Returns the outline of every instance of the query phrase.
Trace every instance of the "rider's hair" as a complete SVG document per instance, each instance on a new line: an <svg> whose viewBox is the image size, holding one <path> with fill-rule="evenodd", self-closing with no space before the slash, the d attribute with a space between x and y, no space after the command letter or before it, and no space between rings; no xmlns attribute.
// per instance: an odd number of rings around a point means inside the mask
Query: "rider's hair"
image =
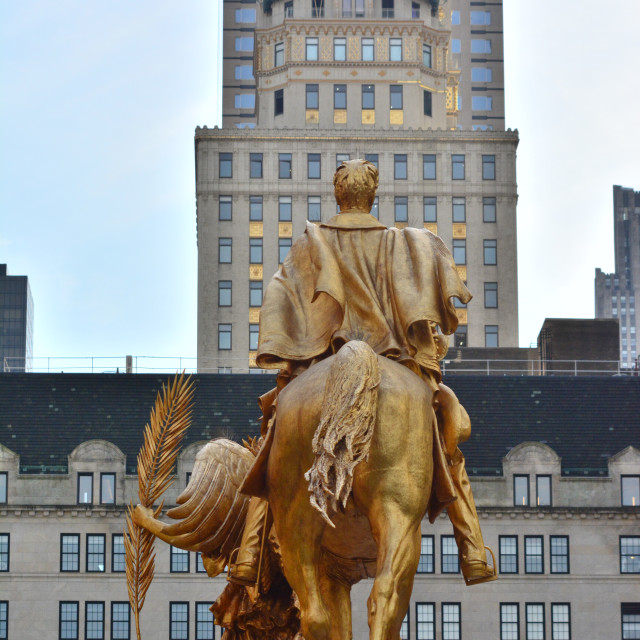
<svg viewBox="0 0 640 640"><path fill-rule="evenodd" d="M343 161L335 173L333 181L336 201L341 210L349 210L353 209L370 211L373 204L378 184L378 169L371 163L361 159Z"/></svg>

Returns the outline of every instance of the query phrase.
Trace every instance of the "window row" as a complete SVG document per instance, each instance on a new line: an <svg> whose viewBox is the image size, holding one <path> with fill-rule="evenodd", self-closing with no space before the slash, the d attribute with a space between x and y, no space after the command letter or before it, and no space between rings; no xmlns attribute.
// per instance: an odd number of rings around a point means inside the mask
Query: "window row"
<svg viewBox="0 0 640 640"><path fill-rule="evenodd" d="M228 323L222 323L218 325L218 350L232 350L232 324ZM249 324L249 350L254 351L258 349L259 329L259 324ZM259 306L261 305L253 304L250 306Z"/></svg>
<svg viewBox="0 0 640 640"><path fill-rule="evenodd" d="M550 637L546 631L546 608L545 603L525 603L523 607L524 616L524 637L520 634L521 621L520 616L520 603L500 603L500 640L518 640L523 637L527 640L543 640L548 637L554 640L571 640L571 615L569 603L550 603Z"/></svg>
<svg viewBox="0 0 640 640"><path fill-rule="evenodd" d="M86 601L84 605L84 640L104 640L108 637L114 640L129 640L131 636L131 616L129 602L114 602L108 603L96 601ZM80 626L80 601L60 601L59 610L58 639L63 640L76 640L80 638L79 632ZM110 635L106 635L106 624L107 606L110 611Z"/></svg>
<svg viewBox="0 0 640 640"><path fill-rule="evenodd" d="M466 154L451 154L451 180L466 180ZM423 180L437 180L437 154L423 154L422 158ZM496 157L492 154L482 154L481 161L481 174L483 180L496 180ZM291 153L278 153L278 179L292 179L293 174L292 167L293 162ZM408 169L409 163L407 154L394 154L394 180L408 180ZM233 152L219 152L219 178L233 178ZM255 179L262 179L264 159L262 153L249 153L249 177ZM321 175L321 154L310 152L307 156L307 178L312 179L319 179ZM317 104L318 98L317 89L319 85L307 85L307 104ZM395 98L396 108L402 108L402 87L395 87L400 91L392 91L392 105ZM350 159L350 154L336 154L336 169L344 161ZM375 164L378 168L378 154L366 154L376 158ZM346 94L339 93L341 100L346 100ZM363 90L363 97L365 88L372 85L364 85ZM339 88L344 85L334 85ZM374 95L371 91L371 101ZM367 103L373 105L373 101Z"/></svg>
<svg viewBox="0 0 640 640"><path fill-rule="evenodd" d="M570 560L569 537L564 535L551 535L548 542L549 556L549 570L551 574L568 574L570 570ZM499 540L499 573L504 574L520 574L519 537L515 535L500 535ZM524 574L541 574L545 573L544 536L538 535L524 536Z"/></svg>
<svg viewBox="0 0 640 640"><path fill-rule="evenodd" d="M475 26L491 26L491 13L487 11L470 11L470 25ZM451 25L461 25L460 18L460 10L453 10L451 13Z"/></svg>
<svg viewBox="0 0 640 640"><path fill-rule="evenodd" d="M467 265L467 239L452 239L452 254L456 265ZM483 265L497 265L497 239L483 239Z"/></svg>
<svg viewBox="0 0 640 640"><path fill-rule="evenodd" d="M106 534L85 534L85 545L84 564L86 572L106 572L107 538ZM60 537L60 572L79 572L81 564L81 534L62 533ZM111 573L123 573L126 569L124 538L123 534L111 534Z"/></svg>
<svg viewBox="0 0 640 640"><path fill-rule="evenodd" d="M426 223L438 223L438 198L434 196L423 196L422 221ZM467 206L466 197L453 197L451 203L451 222L456 223L465 223L467 219ZM219 195L218 215L219 221L231 221L233 217L233 197L229 195ZM249 199L249 220L253 222L262 222L264 217L263 202L263 196L253 195ZM278 196L278 222L292 222L292 196ZM394 201L394 222L408 222L408 196L395 196ZM307 220L314 222L319 222L321 218L321 196L307 196ZM483 197L482 204L482 220L486 223L496 222L496 197ZM311 156L318 156L318 160L311 158L309 163L314 165L318 162L317 169L319 173L319 154L307 154ZM371 213L378 217L377 209Z"/></svg>
<svg viewBox="0 0 640 640"><path fill-rule="evenodd" d="M94 472L80 472L77 476L77 504L94 504ZM99 473L99 495L98 493L99 504L115 504L116 500L116 473Z"/></svg>
<svg viewBox="0 0 640 640"><path fill-rule="evenodd" d="M440 612L440 624L441 631L440 635L436 636L437 621L436 616L436 604L432 602L415 602L415 640L435 640L437 636L445 640L459 640L462 636L461 603L445 602L441 603ZM403 621L400 634L400 640L410 640L410 612L408 611Z"/></svg>
<svg viewBox="0 0 640 640"><path fill-rule="evenodd" d="M499 347L499 325L484 325L484 344L485 348L495 348ZM453 346L462 348L468 346L468 328L467 324L459 324L454 334L453 341ZM492 292L489 292L489 299L491 299ZM496 288L496 296L497 294L497 286ZM484 300L487 300L486 295Z"/></svg>

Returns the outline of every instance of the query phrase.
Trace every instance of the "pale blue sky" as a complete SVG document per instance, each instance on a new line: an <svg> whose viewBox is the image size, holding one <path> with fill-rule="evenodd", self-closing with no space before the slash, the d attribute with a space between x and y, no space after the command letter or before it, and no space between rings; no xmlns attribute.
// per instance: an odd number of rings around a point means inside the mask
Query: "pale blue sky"
<svg viewBox="0 0 640 640"><path fill-rule="evenodd" d="M196 126L220 123L220 72L219 1L167 2L104 0L41 2L26 0L0 4L0 262L6 262L11 275L29 275L35 306L34 356L137 355L196 356L196 248L193 133ZM638 83L640 2L622 0L613 7L596 0L560 0L550 5L531 0L505 0L505 39L507 126L520 130L517 171L520 197L518 212L521 347L534 341L545 317L593 317L593 268L613 269L611 209L613 183L640 189Z"/></svg>

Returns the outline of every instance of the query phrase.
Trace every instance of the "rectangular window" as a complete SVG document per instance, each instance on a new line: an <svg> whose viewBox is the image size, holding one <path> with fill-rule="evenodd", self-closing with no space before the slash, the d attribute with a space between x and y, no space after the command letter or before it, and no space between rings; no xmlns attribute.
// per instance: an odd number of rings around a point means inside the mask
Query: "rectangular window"
<svg viewBox="0 0 640 640"><path fill-rule="evenodd" d="M8 636L8 601L0 601L0 640L7 640Z"/></svg>
<svg viewBox="0 0 640 640"><path fill-rule="evenodd" d="M274 116L282 115L284 111L284 89L279 89L274 92Z"/></svg>
<svg viewBox="0 0 640 640"><path fill-rule="evenodd" d="M196 602L195 607L195 634L196 640L214 640L215 636L214 618L212 613L210 610L211 603Z"/></svg>
<svg viewBox="0 0 640 640"><path fill-rule="evenodd" d="M491 44L491 40L485 39L471 39L471 54L491 54L492 50Z"/></svg>
<svg viewBox="0 0 640 640"><path fill-rule="evenodd" d="M569 540L568 536L550 536L550 573L565 574L569 573Z"/></svg>
<svg viewBox="0 0 640 640"><path fill-rule="evenodd" d="M124 543L124 538L123 534L112 534L112 554L111 571L114 573L125 572L126 568L125 550Z"/></svg>
<svg viewBox="0 0 640 640"><path fill-rule="evenodd" d="M59 636L60 640L78 640L79 603L77 602L59 602Z"/></svg>
<svg viewBox="0 0 640 640"><path fill-rule="evenodd" d="M172 546L170 546L170 573L189 573L190 569L190 556L189 551Z"/></svg>
<svg viewBox="0 0 640 640"><path fill-rule="evenodd" d="M365 160L369 162L374 165L377 169L379 168L378 163L379 163L378 154L365 154Z"/></svg>
<svg viewBox="0 0 640 640"><path fill-rule="evenodd" d="M235 14L235 19L236 23L256 23L256 9L236 9Z"/></svg>
<svg viewBox="0 0 640 640"><path fill-rule="evenodd" d="M219 195L219 220L224 221L228 221L232 219L232 196L226 195Z"/></svg>
<svg viewBox="0 0 640 640"><path fill-rule="evenodd" d="M517 536L499 536L499 569L500 573L511 574L518 574L518 540Z"/></svg>
<svg viewBox="0 0 640 640"><path fill-rule="evenodd" d="M460 603L442 603L442 636L443 640L461 640L461 607Z"/></svg>
<svg viewBox="0 0 640 640"><path fill-rule="evenodd" d="M284 42L277 42L274 47L274 66L277 67L284 65Z"/></svg>
<svg viewBox="0 0 640 640"><path fill-rule="evenodd" d="M319 109L319 84L307 84L305 92L306 98L305 104L307 109Z"/></svg>
<svg viewBox="0 0 640 640"><path fill-rule="evenodd" d="M324 0L312 0L312 18L319 18L324 17Z"/></svg>
<svg viewBox="0 0 640 640"><path fill-rule="evenodd" d="M334 109L343 110L347 108L347 103L346 84L334 84Z"/></svg>
<svg viewBox="0 0 640 640"><path fill-rule="evenodd" d="M278 253L279 260L279 264L283 263L291 247L292 243L292 238L279 238L278 242L279 254Z"/></svg>
<svg viewBox="0 0 640 640"><path fill-rule="evenodd" d="M390 110L403 110L403 89L402 85L390 85Z"/></svg>
<svg viewBox="0 0 640 640"><path fill-rule="evenodd" d="M620 536L620 573L636 574L640 573L640 536Z"/></svg>
<svg viewBox="0 0 640 640"><path fill-rule="evenodd" d="M86 572L105 572L105 534L87 534L86 539Z"/></svg>
<svg viewBox="0 0 640 640"><path fill-rule="evenodd" d="M350 155L348 154L336 154L336 168L340 167L342 163L350 160Z"/></svg>
<svg viewBox="0 0 640 640"><path fill-rule="evenodd" d="M250 196L250 221L263 221L263 196Z"/></svg>
<svg viewBox="0 0 640 640"><path fill-rule="evenodd" d="M496 223L496 197L483 197L483 222L488 223Z"/></svg>
<svg viewBox="0 0 640 640"><path fill-rule="evenodd" d="M280 196L279 199L278 204L279 222L290 222L292 219L292 201L291 196ZM259 261L262 262L262 259Z"/></svg>
<svg viewBox="0 0 640 640"><path fill-rule="evenodd" d="M263 176L263 153L250 153L250 178L255 179L261 179ZM231 219L230 217L226 219Z"/></svg>
<svg viewBox="0 0 640 640"><path fill-rule="evenodd" d="M307 37L305 44L305 59L308 61L318 61L318 37Z"/></svg>
<svg viewBox="0 0 640 640"><path fill-rule="evenodd" d="M536 475L536 506L551 506L552 502L551 483L551 476L547 475Z"/></svg>
<svg viewBox="0 0 640 640"><path fill-rule="evenodd" d="M375 53L374 38L362 38L361 43L361 56L363 61L375 61Z"/></svg>
<svg viewBox="0 0 640 640"><path fill-rule="evenodd" d="M498 308L498 286L497 282L484 282L484 304L485 308Z"/></svg>
<svg viewBox="0 0 640 640"><path fill-rule="evenodd" d="M485 325L485 348L497 348L499 345L499 329L497 325Z"/></svg>
<svg viewBox="0 0 640 640"><path fill-rule="evenodd" d="M452 180L465 180L465 155L453 154L452 157Z"/></svg>
<svg viewBox="0 0 640 640"><path fill-rule="evenodd" d="M254 38L246 36L244 37L235 37L235 51L245 51L249 52L253 51L254 47Z"/></svg>
<svg viewBox="0 0 640 640"><path fill-rule="evenodd" d="M206 573L206 569L204 565L201 552L196 552L195 569L196 573ZM257 325L250 325L250 350L251 348L251 327Z"/></svg>
<svg viewBox="0 0 640 640"><path fill-rule="evenodd" d="M394 179L399 180L397 179L407 180L407 154L394 154Z"/></svg>
<svg viewBox="0 0 640 640"><path fill-rule="evenodd" d="M437 198L429 196L423 198L423 221L429 223L437 223Z"/></svg>
<svg viewBox="0 0 640 640"><path fill-rule="evenodd" d="M379 219L379 203L378 196L374 197L374 201L371 209L370 214L377 219Z"/></svg>
<svg viewBox="0 0 640 640"><path fill-rule="evenodd" d="M423 154L423 179L428 180L436 180L436 154Z"/></svg>
<svg viewBox="0 0 640 640"><path fill-rule="evenodd" d="M411 6L412 8L412 19L419 19L420 17L420 5L416 2L412 2Z"/></svg>
<svg viewBox="0 0 640 640"><path fill-rule="evenodd" d="M467 304L462 302L459 298L455 297L453 299L453 303L455 308L467 308Z"/></svg>
<svg viewBox="0 0 640 640"><path fill-rule="evenodd" d="M232 178L232 153L228 152L220 152L219 155L219 178Z"/></svg>
<svg viewBox="0 0 640 640"><path fill-rule="evenodd" d="M471 78L472 82L492 82L492 69L485 67L472 67L471 72Z"/></svg>
<svg viewBox="0 0 640 640"><path fill-rule="evenodd" d="M77 504L93 504L93 473L78 473L78 487Z"/></svg>
<svg viewBox="0 0 640 640"><path fill-rule="evenodd" d="M228 281L218 281L218 293L219 291L218 302L219 306L224 307L228 307L232 306L232 281Z"/></svg>
<svg viewBox="0 0 640 640"><path fill-rule="evenodd" d="M402 61L402 38L389 38L389 61Z"/></svg>
<svg viewBox="0 0 640 640"><path fill-rule="evenodd" d="M451 24L454 25L460 25L460 11L458 10L453 10L451 13Z"/></svg>
<svg viewBox="0 0 640 640"><path fill-rule="evenodd" d="M423 535L421 538L421 545L420 556L417 571L417 573L434 573L435 569L434 560L434 535Z"/></svg>
<svg viewBox="0 0 640 640"><path fill-rule="evenodd" d="M189 636L189 616L188 612L189 606L188 602L170 602L170 640L188 640Z"/></svg>
<svg viewBox="0 0 640 640"><path fill-rule="evenodd" d="M368 110L375 109L375 94L374 85L368 84L370 85L362 85L362 109L366 109Z"/></svg>
<svg viewBox="0 0 640 640"><path fill-rule="evenodd" d="M10 534L0 534L0 572L8 572L10 568Z"/></svg>
<svg viewBox="0 0 640 640"><path fill-rule="evenodd" d="M288 153L279 153L279 179L292 179L292 154Z"/></svg>
<svg viewBox="0 0 640 640"><path fill-rule="evenodd" d="M104 640L104 602L85 602L85 636L86 640Z"/></svg>
<svg viewBox="0 0 640 640"><path fill-rule="evenodd" d="M635 507L640 506L640 476L635 476L627 475L621 477L621 488L622 506L631 506Z"/></svg>
<svg viewBox="0 0 640 640"><path fill-rule="evenodd" d="M483 245L484 265L497 265L497 240L492 239L483 241Z"/></svg>
<svg viewBox="0 0 640 640"><path fill-rule="evenodd" d="M313 153L307 154L308 174L308 179L321 179L321 154Z"/></svg>
<svg viewBox="0 0 640 640"><path fill-rule="evenodd" d="M101 477L100 504L115 504L115 480L116 476L115 473L101 473L100 479Z"/></svg>
<svg viewBox="0 0 640 640"><path fill-rule="evenodd" d="M422 49L422 62L425 67L430 68L432 67L432 50L431 45L423 44Z"/></svg>
<svg viewBox="0 0 640 640"><path fill-rule="evenodd" d="M308 196L308 213L307 217L309 221L315 222L319 222L321 219L321 196Z"/></svg>
<svg viewBox="0 0 640 640"><path fill-rule="evenodd" d="M232 324L218 324L218 350L230 350L232 347Z"/></svg>
<svg viewBox="0 0 640 640"><path fill-rule="evenodd" d="M8 475L7 472L0 472L0 504L6 504L8 496L7 483L7 479Z"/></svg>
<svg viewBox="0 0 640 640"><path fill-rule="evenodd" d="M427 90L423 90L423 111L425 116L432 117L432 93Z"/></svg>
<svg viewBox="0 0 640 640"><path fill-rule="evenodd" d="M333 54L334 60L339 61L346 61L346 38L342 37L335 37L333 43Z"/></svg>
<svg viewBox="0 0 640 640"><path fill-rule="evenodd" d="M410 636L409 625L409 611L407 611L401 625L400 632L400 640L409 640Z"/></svg>
<svg viewBox="0 0 640 640"><path fill-rule="evenodd" d="M496 180L495 161L495 155L482 155L482 172L483 180Z"/></svg>
<svg viewBox="0 0 640 640"><path fill-rule="evenodd" d="M260 307L262 303L263 289L263 281L250 281L250 307Z"/></svg>
<svg viewBox="0 0 640 640"><path fill-rule="evenodd" d="M544 573L543 540L543 536L525 536L525 573L530 574L540 574Z"/></svg>
<svg viewBox="0 0 640 640"><path fill-rule="evenodd" d="M232 263L232 238L219 238L219 263Z"/></svg>
<svg viewBox="0 0 640 640"><path fill-rule="evenodd" d="M484 96L472 96L472 111L492 111L492 97Z"/></svg>
<svg viewBox="0 0 640 640"><path fill-rule="evenodd" d="M130 607L129 602L111 602L111 640L130 640Z"/></svg>
<svg viewBox="0 0 640 640"><path fill-rule="evenodd" d="M459 573L459 558L457 545L453 535L443 535L441 538L441 573Z"/></svg>
<svg viewBox="0 0 640 640"><path fill-rule="evenodd" d="M459 39L455 39L455 38L451 40L451 53L456 54L462 53L461 52L461 40Z"/></svg>
<svg viewBox="0 0 640 640"><path fill-rule="evenodd" d="M253 65L235 65L235 80L254 80L253 71Z"/></svg>
<svg viewBox="0 0 640 640"><path fill-rule="evenodd" d="M456 265L466 265L466 239L454 239L452 243L453 252L452 253Z"/></svg>
<svg viewBox="0 0 640 640"><path fill-rule="evenodd" d="M259 324L249 324L249 349L253 351L257 350L258 346L259 332Z"/></svg>
<svg viewBox="0 0 640 640"><path fill-rule="evenodd" d="M80 538L79 534L61 534L61 551L60 572L79 572L80 541Z"/></svg>
<svg viewBox="0 0 640 640"><path fill-rule="evenodd" d="M416 640L435 640L435 603L416 603Z"/></svg>
<svg viewBox="0 0 640 640"><path fill-rule="evenodd" d="M526 628L526 640L544 640L545 636L544 631L545 626L544 615L544 604L540 603L527 603L525 606Z"/></svg>
<svg viewBox="0 0 640 640"><path fill-rule="evenodd" d="M250 264L263 264L263 238L250 238Z"/></svg>
<svg viewBox="0 0 640 640"><path fill-rule="evenodd" d="M455 332L454 337L454 347L467 347L467 325L459 325Z"/></svg>
<svg viewBox="0 0 640 640"><path fill-rule="evenodd" d="M394 196L394 222L402 222L406 223L408 220L408 198L405 196Z"/></svg>
<svg viewBox="0 0 640 640"><path fill-rule="evenodd" d="M551 636L552 640L571 640L570 614L570 604L565 604L555 603L551 605Z"/></svg>
<svg viewBox="0 0 640 640"><path fill-rule="evenodd" d="M500 603L500 640L519 640L519 605L516 603Z"/></svg>
<svg viewBox="0 0 640 640"><path fill-rule="evenodd" d="M453 197L452 202L452 221L455 223L462 223L466 222L466 201L464 197Z"/></svg>
<svg viewBox="0 0 640 640"><path fill-rule="evenodd" d="M234 99L234 105L236 109L255 109L255 93L249 94L235 94Z"/></svg>
<svg viewBox="0 0 640 640"><path fill-rule="evenodd" d="M284 15L285 19L288 18L292 18L294 17L294 13L293 0L290 0L284 3Z"/></svg>
<svg viewBox="0 0 640 640"><path fill-rule="evenodd" d="M623 639L636 639L640 638L640 603L621 603L621 611L622 635Z"/></svg>
<svg viewBox="0 0 640 640"><path fill-rule="evenodd" d="M470 18L470 25L482 25L487 26L491 25L491 13L484 11L471 11Z"/></svg>

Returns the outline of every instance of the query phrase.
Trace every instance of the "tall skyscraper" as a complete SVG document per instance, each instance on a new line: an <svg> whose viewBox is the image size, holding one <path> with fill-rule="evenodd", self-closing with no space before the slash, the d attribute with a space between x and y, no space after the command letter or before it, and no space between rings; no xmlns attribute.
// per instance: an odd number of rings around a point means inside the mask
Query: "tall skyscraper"
<svg viewBox="0 0 640 640"><path fill-rule="evenodd" d="M29 371L32 365L33 347L33 302L27 276L11 276L7 274L7 264L0 264L0 371Z"/></svg>
<svg viewBox="0 0 640 640"><path fill-rule="evenodd" d="M223 128L196 130L196 175L199 256L198 361L199 371L252 369L258 337L259 312L264 288L307 221L324 222L336 213L331 182L334 170L344 159L363 157L376 164L380 172L379 194L372 213L388 226L419 226L439 234L451 249L461 274L475 297L467 307L458 307L460 327L453 341L456 346L517 346L516 159L517 132L504 131L501 5L477 6L460 0L451 12L437 0L347 0L327 4L322 0L273 0L259 4L226 1L224 23Z"/></svg>
<svg viewBox="0 0 640 640"><path fill-rule="evenodd" d="M637 335L640 330L640 325L636 311L636 300L640 295L640 192L616 185L613 190L615 273L604 273L597 267L595 277L595 318L618 318L620 327L620 361L623 368L638 367Z"/></svg>

